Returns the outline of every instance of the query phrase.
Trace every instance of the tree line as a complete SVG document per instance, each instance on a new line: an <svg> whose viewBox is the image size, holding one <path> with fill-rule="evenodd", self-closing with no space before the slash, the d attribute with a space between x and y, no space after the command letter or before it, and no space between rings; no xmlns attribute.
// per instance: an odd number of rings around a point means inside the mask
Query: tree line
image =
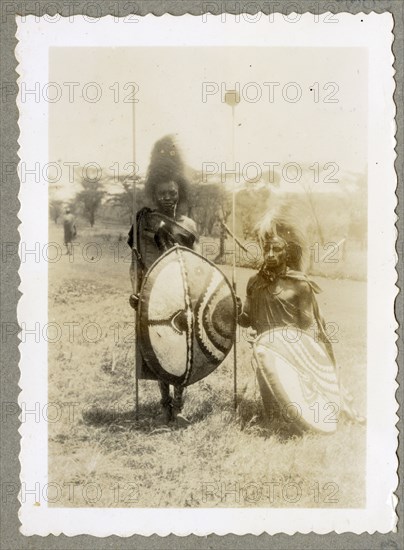
<svg viewBox="0 0 404 550"><path fill-rule="evenodd" d="M317 193L310 187L303 188L299 194L283 197L285 213L290 219L294 219L311 240L324 244L339 237L349 237L362 242L366 235L366 200L366 179L362 178L356 192L345 191L336 196L326 192ZM92 228L95 224L103 207L108 209L113 218L124 221L128 225L132 223L134 212L144 206L149 206L144 188L144 178L139 176L134 179L123 176L109 176L102 179L92 179L81 176L80 189L69 203L55 199L50 201L49 208L50 218L57 223L67 205L76 214L87 220ZM201 236L219 238L223 254L226 235L223 224L231 225L232 201L232 191L222 183L203 182L201 173L194 171L190 180L187 204L179 205L183 213L193 218L196 223ZM239 237L247 240L253 237L255 224L276 201L276 189L279 185L248 184L236 193L236 224L235 231Z"/></svg>
<svg viewBox="0 0 404 550"><path fill-rule="evenodd" d="M115 209L117 219L124 219L131 224L134 214L133 209L138 210L148 204L144 188L144 179L138 176L135 181L122 176L103 180L82 178L80 191L68 202L57 199L51 200L49 206L50 218L57 224L63 213L65 208L69 207L75 214L84 217L92 228L96 222L101 206L104 205ZM199 181L192 181L189 185L187 203L179 206L183 213L193 218L197 225L201 236L218 236L222 222L228 223L232 210L232 193L221 183L203 183ZM265 210L265 205L269 197L269 187L255 190L248 189L237 192L236 206L241 218L242 233L246 236L251 232L253 220L258 218ZM111 192L111 187L115 188L115 192ZM136 186L134 201L134 185Z"/></svg>

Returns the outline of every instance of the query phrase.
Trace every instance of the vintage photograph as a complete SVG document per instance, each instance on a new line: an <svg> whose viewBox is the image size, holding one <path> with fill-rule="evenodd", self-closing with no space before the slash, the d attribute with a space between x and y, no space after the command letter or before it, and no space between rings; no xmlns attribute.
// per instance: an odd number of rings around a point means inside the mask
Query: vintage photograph
<svg viewBox="0 0 404 550"><path fill-rule="evenodd" d="M50 513L71 509L223 509L364 510L369 506L369 478L374 476L367 449L374 444L369 432L369 298L375 290L369 282L369 269L374 270L369 212L370 174L377 159L370 159L369 50L364 45L260 44L178 44L144 43L107 45L87 39L73 46L58 38L47 49L47 82L19 81L22 112L34 93L47 116L47 161L38 168L46 242L40 245L40 262L46 271L46 320L39 328L46 368L46 404L41 405L41 421L46 428L47 484L39 493ZM19 169L22 183L33 177L22 157Z"/></svg>
<svg viewBox="0 0 404 550"><path fill-rule="evenodd" d="M104 488L96 506L363 506L365 502L366 389L367 171L367 59L365 50L271 48L251 49L223 48L53 48L50 52L50 82L61 83L62 98L49 105L49 157L55 182L49 184L49 238L58 260L49 263L49 318L61 328L49 327L49 397L51 402L75 402L74 414L49 425L49 476L51 481L77 483L77 498L69 501L69 492L56 506L90 506L81 490L90 481ZM65 82L79 82L72 102ZM119 486L123 496L115 502Z"/></svg>

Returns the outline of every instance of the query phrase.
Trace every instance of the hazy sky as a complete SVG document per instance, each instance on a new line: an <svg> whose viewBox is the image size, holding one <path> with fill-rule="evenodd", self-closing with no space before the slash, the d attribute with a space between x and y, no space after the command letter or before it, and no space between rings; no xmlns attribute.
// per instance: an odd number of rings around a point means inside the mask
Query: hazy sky
<svg viewBox="0 0 404 550"><path fill-rule="evenodd" d="M117 162L123 171L123 164L133 161L132 120L132 103L123 101L133 89L124 87L127 82L135 82L138 86L136 110L136 154L141 173L146 170L152 146L157 139L168 133L177 134L186 163L199 170L204 162L231 163L231 109L221 101L220 91L203 99L202 94L203 83L210 82L213 88L224 86L231 88L240 83L241 101L236 110L235 157L241 162L295 162L315 163L336 162L342 171L364 171L367 159L367 50L357 48L253 48L152 47L148 48L51 48L49 81L57 83L62 91L61 100L49 104L50 124L50 161L89 163L96 162L106 168ZM282 98L282 88L293 81L299 85L302 96L295 104ZM99 86L100 100L92 103L83 99L83 91L90 99L96 96L96 87L83 85L95 81ZM266 83L281 83L274 90L273 102L269 102L269 87ZM68 82L76 82L73 101L69 102ZM338 103L327 103L322 100L334 91ZM294 99L296 89L293 85L285 90ZM257 92L263 95L257 102L253 101ZM317 82L319 88L310 92L310 87ZM318 91L320 101L313 100ZM324 90L326 83L335 83Z"/></svg>

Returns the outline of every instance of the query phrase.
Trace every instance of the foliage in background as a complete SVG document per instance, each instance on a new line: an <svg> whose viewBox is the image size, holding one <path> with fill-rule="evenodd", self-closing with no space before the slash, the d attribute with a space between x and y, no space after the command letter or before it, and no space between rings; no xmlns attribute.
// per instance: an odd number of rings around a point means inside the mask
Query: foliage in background
<svg viewBox="0 0 404 550"><path fill-rule="evenodd" d="M243 238L248 239L252 238L255 225L265 213L268 208L268 204L271 193L269 187L270 186L260 187L251 186L238 192L236 198L236 209L238 214L237 216L241 223L241 229Z"/></svg>
<svg viewBox="0 0 404 550"><path fill-rule="evenodd" d="M367 174L352 174L342 175L337 183L325 186L322 182L315 184L307 175L295 184L288 187L281 183L279 174L273 172L272 179L266 176L258 182L245 182L245 186L236 192L236 225L232 228L232 187L222 182L222 176L216 174L214 179L206 179L201 171L185 167L186 178L189 182L188 203L179 205L179 211L195 220L201 240L210 239L216 252L210 259L219 264L231 263L233 246L224 227L224 222L243 244L254 240L254 228L265 213L276 206L284 218L292 220L307 242L305 256L311 260L306 265L307 272L327 274L332 270L333 276L350 277L358 252L361 257L366 249L367 233ZM134 211L146 206L152 207L146 196L143 177L130 175L109 174L104 171L104 177L82 178L83 170L77 170L76 181L80 183L81 189L69 205L77 217L79 226L83 223L82 216L93 226L97 217L104 227L120 226L120 232L125 235L133 221ZM49 217L56 223L67 203L54 197L49 206ZM239 254L236 264L255 268L250 258ZM136 195L133 201L133 189L136 181Z"/></svg>
<svg viewBox="0 0 404 550"><path fill-rule="evenodd" d="M76 195L74 202L76 211L77 208L89 222L91 227L93 227L95 222L96 214L101 205L103 199L106 193L103 182L99 179L92 179L82 178L81 184L83 189Z"/></svg>
<svg viewBox="0 0 404 550"><path fill-rule="evenodd" d="M135 175L135 179L124 176L118 176L116 179L114 176L114 183L118 183L118 192L108 194L106 205L113 207L113 213L118 219L122 219L124 217L128 224L132 224L134 215L134 206L136 211L147 205L147 199L144 187L144 179ZM135 201L134 198L134 182L136 186Z"/></svg>
<svg viewBox="0 0 404 550"><path fill-rule="evenodd" d="M59 218L63 212L63 202L62 200L58 200L54 199L56 200L51 200L49 204L49 212L50 218L55 222L53 223L57 224Z"/></svg>

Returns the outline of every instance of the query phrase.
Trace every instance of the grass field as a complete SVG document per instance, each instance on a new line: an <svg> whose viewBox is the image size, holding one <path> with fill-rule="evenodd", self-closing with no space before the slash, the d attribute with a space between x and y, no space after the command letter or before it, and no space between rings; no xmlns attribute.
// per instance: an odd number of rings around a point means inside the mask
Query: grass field
<svg viewBox="0 0 404 550"><path fill-rule="evenodd" d="M138 507L216 507L259 506L286 507L360 507L365 505L365 474L366 428L340 419L336 435L324 436L307 433L301 437L291 436L288 422L267 423L263 415L260 395L250 364L250 346L241 336L238 349L240 407L236 415L233 410L232 389L232 356L207 378L188 388L184 413L193 423L186 429L165 428L158 423L159 395L157 384L151 381L140 381L140 417L137 424L134 417L133 311L127 303L131 290L128 273L130 256L124 241L118 243L117 235L126 233L125 229L113 233L100 229L80 231L72 262L66 255L49 265L49 321L59 324L61 333L54 343L49 343L49 401L61 404L63 412L57 422L49 423L49 480L63 488L55 506ZM366 414L366 283L352 280L315 278L324 291L319 296L319 304L327 321L335 323L337 342L334 346L343 381L355 397L355 404L361 413ZM238 269L238 293L243 298L251 269ZM61 227L51 225L50 241L63 243Z"/></svg>

